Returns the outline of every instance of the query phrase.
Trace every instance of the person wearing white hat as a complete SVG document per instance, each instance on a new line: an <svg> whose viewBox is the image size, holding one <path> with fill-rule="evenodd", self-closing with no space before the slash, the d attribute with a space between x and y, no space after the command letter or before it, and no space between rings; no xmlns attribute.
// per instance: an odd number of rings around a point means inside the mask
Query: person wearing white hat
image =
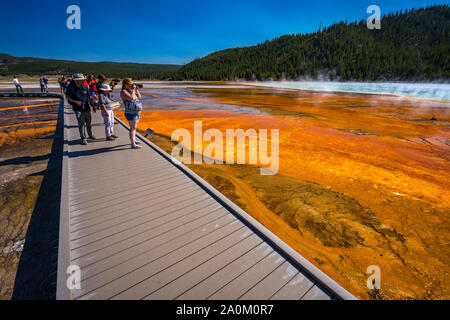
<svg viewBox="0 0 450 320"><path fill-rule="evenodd" d="M113 104L110 98L109 99L109 94L112 90L109 85L103 83L99 89L98 87L99 95L99 100L98 105L100 106L102 115L104 120L105 128L106 140L113 140L119 138L114 133L114 117Z"/></svg>

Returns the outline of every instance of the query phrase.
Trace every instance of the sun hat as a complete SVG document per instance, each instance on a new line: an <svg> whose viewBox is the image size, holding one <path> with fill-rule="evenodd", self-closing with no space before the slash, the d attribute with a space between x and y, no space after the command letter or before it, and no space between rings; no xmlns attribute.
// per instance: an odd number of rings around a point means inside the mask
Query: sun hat
<svg viewBox="0 0 450 320"><path fill-rule="evenodd" d="M86 80L86 79L83 74L79 73L76 73L75 75L74 73L73 80Z"/></svg>
<svg viewBox="0 0 450 320"><path fill-rule="evenodd" d="M102 85L99 89L100 91L104 91L104 92L108 91L112 91L111 87L107 84L102 84Z"/></svg>

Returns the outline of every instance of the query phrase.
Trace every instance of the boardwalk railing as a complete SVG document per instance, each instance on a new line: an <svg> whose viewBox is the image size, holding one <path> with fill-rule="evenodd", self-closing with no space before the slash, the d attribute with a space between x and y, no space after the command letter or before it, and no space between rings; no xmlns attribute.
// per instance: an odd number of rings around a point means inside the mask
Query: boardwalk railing
<svg viewBox="0 0 450 320"><path fill-rule="evenodd" d="M64 97L63 95L54 93L38 93L34 92L24 93L4 92L0 92L0 97L43 97L43 98L47 97L58 98L63 99Z"/></svg>

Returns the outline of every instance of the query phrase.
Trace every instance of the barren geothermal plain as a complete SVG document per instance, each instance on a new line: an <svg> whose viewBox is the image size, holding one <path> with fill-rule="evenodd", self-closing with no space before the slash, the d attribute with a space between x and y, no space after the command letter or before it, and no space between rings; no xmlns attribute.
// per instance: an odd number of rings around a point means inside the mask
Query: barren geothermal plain
<svg viewBox="0 0 450 320"><path fill-rule="evenodd" d="M339 92L319 92L266 87L233 83L152 83L145 86L143 99L144 109L139 126L141 131L151 127L156 133L151 140L171 154L175 142L171 141L171 134L180 127L189 130L194 139L194 121L202 121L203 132L210 128L219 129L225 137L226 129L279 129L279 172L275 175L261 175L257 165L193 164L189 167L357 297L365 299L450 299L450 293L450 170L450 105L449 101L429 100L404 96ZM367 289L368 266L379 266L381 273L381 291ZM124 119L123 111L116 109L116 115ZM203 141L203 149L212 143Z"/></svg>
<svg viewBox="0 0 450 320"><path fill-rule="evenodd" d="M450 166L450 102L446 100L430 100L403 96L338 92L325 92L267 87L249 83L188 83L146 82L142 91L144 108L139 126L140 132L150 127L157 133L149 139L171 154L176 142L170 140L175 129L185 128L194 136L194 121L202 121L203 129L219 129L225 137L227 129L279 129L279 169L277 175L261 175L257 164L191 164L187 165L310 261L360 299L450 299ZM57 100L0 99L0 299L8 299L12 296L53 298L54 274L44 266L53 264L57 242L57 225L42 223L59 220L49 214L59 209L58 194L51 187L58 178L58 167L52 165L53 150L57 116ZM381 272L381 291L367 289L367 267L377 265ZM46 246L49 257L33 257L33 245ZM35 291L29 292L32 281L42 283ZM123 110L115 109L116 115L124 120ZM26 92L40 89L23 86ZM115 99L120 98L117 89L112 93ZM211 143L203 141L203 149Z"/></svg>
<svg viewBox="0 0 450 320"><path fill-rule="evenodd" d="M58 217L53 215L59 211L59 193L49 190L48 184L58 187L61 169L50 162L58 117L59 99L49 98L0 98L0 300L10 299L11 297L22 298L48 299L54 296L53 284L56 279L51 265L54 260L48 256L57 257L57 235ZM40 90L27 88L27 92ZM5 88L4 91L15 92ZM59 153L55 157L62 157Z"/></svg>

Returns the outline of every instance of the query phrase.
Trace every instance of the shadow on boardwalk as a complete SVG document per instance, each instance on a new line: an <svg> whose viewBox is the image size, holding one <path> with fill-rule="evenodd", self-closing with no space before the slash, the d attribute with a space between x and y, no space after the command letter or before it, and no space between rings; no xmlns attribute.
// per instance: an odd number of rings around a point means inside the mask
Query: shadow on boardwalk
<svg viewBox="0 0 450 320"><path fill-rule="evenodd" d="M25 240L23 251L19 263L13 290L12 299L21 300L38 299L43 300L56 299L56 293L57 265L58 257L59 221L60 209L61 179L63 142L63 109L61 104L58 117L52 149L49 159L48 165L46 170L42 172L43 176L43 180L39 191L34 210L31 217Z"/></svg>
<svg viewBox="0 0 450 320"><path fill-rule="evenodd" d="M69 152L68 155L71 158L75 158L79 157L95 155L97 154L115 151L120 151L127 150L131 149L129 144L122 144L124 145L120 145L111 147L94 149L79 151L73 152Z"/></svg>

